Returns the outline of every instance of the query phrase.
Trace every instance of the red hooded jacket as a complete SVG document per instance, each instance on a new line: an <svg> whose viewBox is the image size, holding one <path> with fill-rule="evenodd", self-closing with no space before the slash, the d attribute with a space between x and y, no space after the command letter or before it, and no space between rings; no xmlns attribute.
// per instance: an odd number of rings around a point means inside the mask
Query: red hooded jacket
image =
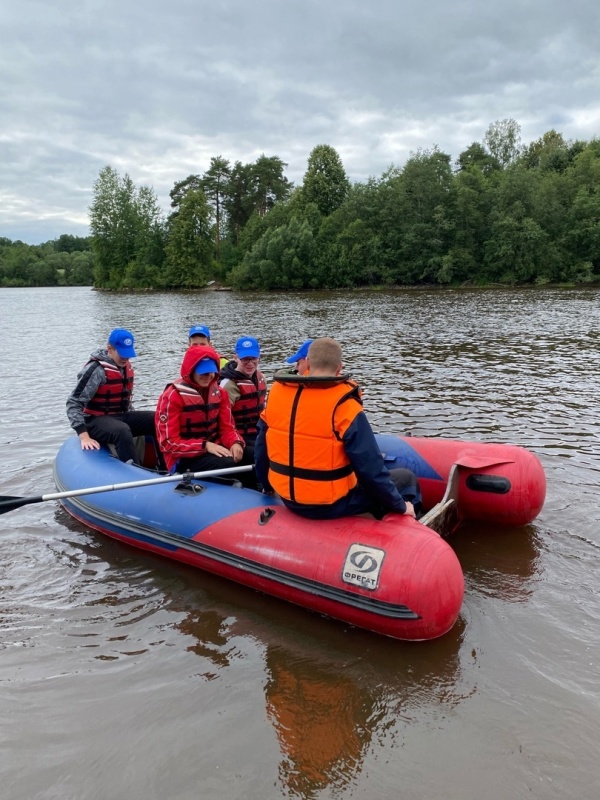
<svg viewBox="0 0 600 800"><path fill-rule="evenodd" d="M159 445L165 459L167 469L171 470L181 458L192 458L206 454L207 441L220 444L229 449L233 444L238 443L244 446L244 440L234 427L230 401L227 392L218 385L218 371L208 387L204 388L195 383L192 376L197 363L207 356L219 364L219 355L211 346L193 345L185 352L180 373L182 378L168 385L159 398L156 411L156 427Z"/></svg>

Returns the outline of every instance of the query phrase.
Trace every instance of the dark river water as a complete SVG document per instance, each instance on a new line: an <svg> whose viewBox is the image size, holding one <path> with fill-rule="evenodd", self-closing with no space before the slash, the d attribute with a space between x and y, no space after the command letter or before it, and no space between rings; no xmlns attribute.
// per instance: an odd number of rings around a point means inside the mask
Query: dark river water
<svg viewBox="0 0 600 800"><path fill-rule="evenodd" d="M53 491L52 460L69 431L64 402L88 353L105 342L110 328L123 325L136 333L136 407L151 408L168 379L176 374L192 322L210 325L215 346L228 355L238 335L255 334L264 348L263 369L269 376L307 336L334 335L343 345L346 366L364 387L365 407L375 430L519 444L536 452L546 469L549 493L542 514L531 526L514 531L465 526L451 540L465 571L466 593L459 621L450 634L430 643L399 643L350 628L203 573L138 552L81 526L52 501L28 506L0 517L0 797L4 800L189 800L205 797L247 800L279 798L389 798L441 800L597 798L600 779L600 600L598 595L600 542L600 289L414 291L248 296L231 293L106 295L86 289L0 289L0 494L32 496Z"/></svg>

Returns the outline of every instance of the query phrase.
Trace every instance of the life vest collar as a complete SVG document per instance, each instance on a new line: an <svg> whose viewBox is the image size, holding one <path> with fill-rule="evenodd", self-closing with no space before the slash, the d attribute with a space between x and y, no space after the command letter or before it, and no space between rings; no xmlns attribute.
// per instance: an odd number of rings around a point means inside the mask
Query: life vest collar
<svg viewBox="0 0 600 800"><path fill-rule="evenodd" d="M313 376L296 374L274 375L274 381L284 384L302 385L308 388L328 388L348 381L351 377L351 373L343 373L337 376Z"/></svg>

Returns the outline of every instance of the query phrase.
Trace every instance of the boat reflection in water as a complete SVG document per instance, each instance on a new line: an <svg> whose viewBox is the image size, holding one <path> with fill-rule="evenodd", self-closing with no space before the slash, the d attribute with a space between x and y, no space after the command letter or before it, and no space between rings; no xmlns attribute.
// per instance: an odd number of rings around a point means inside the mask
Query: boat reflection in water
<svg viewBox="0 0 600 800"><path fill-rule="evenodd" d="M241 636L254 640L263 654L266 682L264 686L266 714L276 732L280 750L279 779L291 795L309 798L328 788L339 789L353 782L362 771L365 755L381 736L399 735L433 708L451 708L476 691L464 678L462 660L475 658L472 654L461 654L464 626L461 619L450 633L438 640L417 644L394 641L323 618L308 615L281 602L257 595L242 587L236 587L226 600L221 596L222 586L210 575L204 588L210 583L210 608L189 610L185 618L177 624L178 629L196 640L188 649L209 659L219 672L241 650L231 642ZM168 606L175 611L177 602L173 596Z"/></svg>
<svg viewBox="0 0 600 800"><path fill-rule="evenodd" d="M80 544L94 558L107 562L111 578L105 589L113 598L122 594L129 599L137 581L151 594L153 609L169 615L168 627L184 636L169 636L169 644L199 656L203 665L197 674L204 681L241 681L232 687L232 697L264 690L265 716L276 733L279 749L279 779L288 794L309 799L324 791L338 791L359 780L368 753L377 753L384 740L400 743L418 725L444 714L478 692L478 650L464 640L468 629L462 615L447 636L420 644L396 641L313 614L212 575L124 547L96 534ZM538 571L539 549L535 526L495 532L493 537L476 526L465 526L452 538L465 573L468 589L465 601L487 594L510 601L526 603ZM236 669L241 658L264 664L263 680L257 672ZM59 509L56 520L74 531L83 529ZM156 637L150 612L148 616L148 639ZM143 594L136 604L136 619L143 611ZM267 732L258 748L269 748ZM256 732L263 723L255 718L252 727Z"/></svg>
<svg viewBox="0 0 600 800"><path fill-rule="evenodd" d="M464 573L467 586L466 600L474 592L496 597L509 602L526 602L532 593L535 580L539 573L539 564L542 546L534 524L518 528L495 528L493 537L480 523L464 523L449 541L458 556Z"/></svg>

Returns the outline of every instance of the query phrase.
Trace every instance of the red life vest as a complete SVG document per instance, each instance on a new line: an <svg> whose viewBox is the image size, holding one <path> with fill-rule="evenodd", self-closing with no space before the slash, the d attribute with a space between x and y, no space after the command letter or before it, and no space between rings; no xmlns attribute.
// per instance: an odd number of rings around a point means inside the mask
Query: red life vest
<svg viewBox="0 0 600 800"><path fill-rule="evenodd" d="M221 393L217 382L213 381L208 388L208 394L206 402L197 389L184 382L173 382L173 388L179 393L184 407L179 414L180 426L180 435L182 439L204 439L210 441L217 441L219 437L219 413L221 402Z"/></svg>
<svg viewBox="0 0 600 800"><path fill-rule="evenodd" d="M258 370L255 374L257 379L257 384L250 378L239 379L235 381L240 392L240 396L232 406L232 410L235 426L238 431L242 436L255 435L257 431L257 425L260 414L264 409L267 389L266 382L262 373Z"/></svg>
<svg viewBox="0 0 600 800"><path fill-rule="evenodd" d="M134 373L128 360L122 369L117 367L114 363L97 358L92 358L89 363L96 361L104 370L106 377L106 382L99 386L94 396L83 410L83 414L95 416L120 414L128 412L130 408L131 397L133 389Z"/></svg>

